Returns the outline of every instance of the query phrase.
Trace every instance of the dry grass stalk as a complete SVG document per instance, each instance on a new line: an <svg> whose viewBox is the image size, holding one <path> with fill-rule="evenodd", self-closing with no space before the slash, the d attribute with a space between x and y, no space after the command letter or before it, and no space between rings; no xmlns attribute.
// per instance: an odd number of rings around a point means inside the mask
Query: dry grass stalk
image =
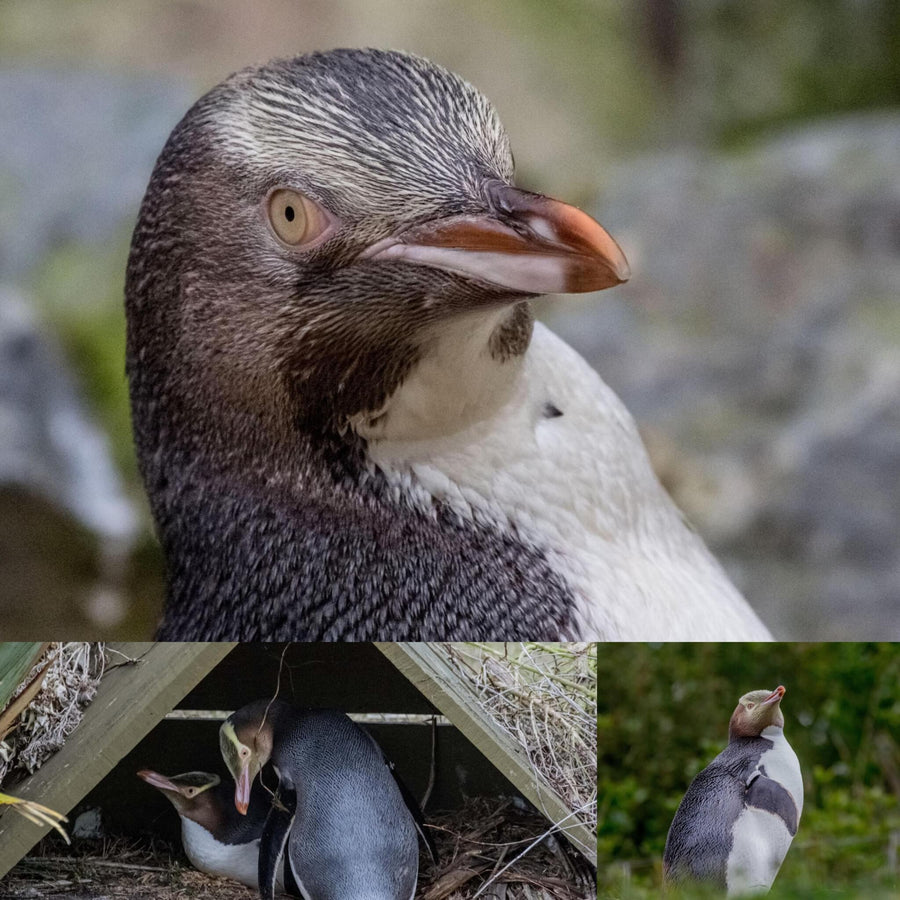
<svg viewBox="0 0 900 900"><path fill-rule="evenodd" d="M81 842L82 855L65 856L59 840L44 839L33 854L21 862L4 881L4 899L40 897L44 900L84 900L101 897L110 900L181 900L188 897L200 900L251 900L259 894L232 881L211 877L187 867L178 851L162 841L136 843L128 840ZM477 798L453 813L437 813L428 817L440 853L440 866L435 868L424 850L420 858L420 876L415 900L473 900L488 880L547 828L544 818L512 801ZM578 855L550 836L502 874L480 895L479 900L593 900L597 893L592 871Z"/></svg>
<svg viewBox="0 0 900 900"><path fill-rule="evenodd" d="M83 642L50 643L45 653L37 662L17 693L21 693L44 666L46 670L40 689L19 717L14 727L0 743L0 785L8 776L34 772L48 756L59 749L81 720L84 709L93 698L106 666L104 644Z"/></svg>
<svg viewBox="0 0 900 900"><path fill-rule="evenodd" d="M451 644L443 644L450 661L461 677L474 687L481 706L505 732L523 748L537 777L553 788L577 818L596 831L596 725L597 705L596 646L588 643L513 643L497 644L479 643Z"/></svg>
<svg viewBox="0 0 900 900"><path fill-rule="evenodd" d="M551 836L534 844L535 839L546 831L547 823L543 817L516 801L476 798L468 800L462 810L427 816L439 851L440 865L436 872L424 853L420 860L420 879L416 897L421 900L482 900L501 897L507 900L584 900L597 896L593 872L579 855ZM533 844L528 853L517 858L521 851Z"/></svg>

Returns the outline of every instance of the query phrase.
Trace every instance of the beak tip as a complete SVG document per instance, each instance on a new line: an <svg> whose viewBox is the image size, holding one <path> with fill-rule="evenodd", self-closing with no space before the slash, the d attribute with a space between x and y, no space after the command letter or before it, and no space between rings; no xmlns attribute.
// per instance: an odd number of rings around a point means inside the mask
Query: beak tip
<svg viewBox="0 0 900 900"><path fill-rule="evenodd" d="M611 237L609 240L612 244L614 249L607 248L605 255L609 269L615 278L617 279L616 284L621 284L629 281L632 275L632 271L629 263L624 253L617 243Z"/></svg>

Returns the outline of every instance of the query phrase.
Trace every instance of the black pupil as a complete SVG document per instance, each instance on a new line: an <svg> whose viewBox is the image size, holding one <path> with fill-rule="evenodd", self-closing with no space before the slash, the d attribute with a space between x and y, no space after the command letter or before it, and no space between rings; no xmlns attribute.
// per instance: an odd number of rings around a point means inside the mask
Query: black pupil
<svg viewBox="0 0 900 900"><path fill-rule="evenodd" d="M291 206L287 206L285 209L285 218L290 222L294 221L295 215L294 208Z"/></svg>

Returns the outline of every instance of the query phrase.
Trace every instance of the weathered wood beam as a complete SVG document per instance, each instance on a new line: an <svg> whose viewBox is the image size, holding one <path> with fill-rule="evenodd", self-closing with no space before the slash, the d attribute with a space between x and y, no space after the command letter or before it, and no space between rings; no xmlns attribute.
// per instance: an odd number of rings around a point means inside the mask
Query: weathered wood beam
<svg viewBox="0 0 900 900"><path fill-rule="evenodd" d="M596 839L591 829L573 817L569 808L549 784L534 771L521 747L499 728L479 703L475 690L460 678L459 673L445 660L440 644L412 643L379 643L375 644L434 706L442 712L526 798L552 822L561 822L560 831L596 866Z"/></svg>
<svg viewBox="0 0 900 900"><path fill-rule="evenodd" d="M66 814L206 675L234 648L234 643L169 643L131 642L109 644L108 648L123 654L111 656L111 666L99 684L95 698L87 708L83 719L61 749L48 759L40 769L13 789L16 796L36 801ZM12 810L0 811L0 878L26 854L49 829L29 822ZM136 659L136 663L121 665L123 658Z"/></svg>

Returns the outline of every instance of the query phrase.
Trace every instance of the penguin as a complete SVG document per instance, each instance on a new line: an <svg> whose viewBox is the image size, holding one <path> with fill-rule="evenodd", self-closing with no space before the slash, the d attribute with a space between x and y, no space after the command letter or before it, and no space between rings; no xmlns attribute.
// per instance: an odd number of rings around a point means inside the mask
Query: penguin
<svg viewBox="0 0 900 900"><path fill-rule="evenodd" d="M784 735L784 718L780 706L786 688L779 686L774 691L758 690L742 695L729 723L729 745L694 779L679 806L669 830L664 853L664 880L669 884L694 881L708 882L727 890L728 896L766 893L773 882L796 833L803 805L803 783L799 760Z"/></svg>
<svg viewBox="0 0 900 900"><path fill-rule="evenodd" d="M239 814L233 804L233 790L214 773L194 771L168 777L151 770L140 770L136 775L160 791L173 805L181 818L183 847L190 862L197 869L212 875L232 878L249 887L258 888L259 843L270 805L269 795L257 784L252 791L246 814ZM285 886L283 865L279 865L276 874L276 890L300 896L290 872Z"/></svg>
<svg viewBox="0 0 900 900"><path fill-rule="evenodd" d="M654 474L634 422L620 401L579 355L532 316L529 301L547 292L579 293L610 288L629 279L629 266L618 244L594 219L572 205L515 187L510 143L493 105L464 79L420 57L394 51L339 48L243 69L199 99L172 132L156 164L134 230L126 277L127 369L137 457L166 560L168 584L159 640L767 640L771 635L673 504Z"/></svg>
<svg viewBox="0 0 900 900"><path fill-rule="evenodd" d="M418 830L435 859L434 843L424 830L421 813L408 791L402 787L386 757L371 736L340 711L319 709L298 710L281 700L259 700L236 711L220 726L220 751L235 781L234 802L239 812L248 810L251 788L262 767L270 760L277 774L280 803L273 806L260 842L259 879L261 897L271 899L275 866L286 855L285 871L291 871L305 900L412 900L418 876Z"/></svg>

